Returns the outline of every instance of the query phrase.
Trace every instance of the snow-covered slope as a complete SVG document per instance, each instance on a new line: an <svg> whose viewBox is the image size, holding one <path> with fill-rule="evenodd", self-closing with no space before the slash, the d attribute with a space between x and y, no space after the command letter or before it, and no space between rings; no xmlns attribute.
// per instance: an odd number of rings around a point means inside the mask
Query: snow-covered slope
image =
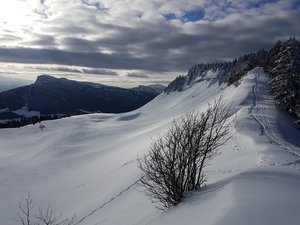
<svg viewBox="0 0 300 225"><path fill-rule="evenodd" d="M294 126L291 118L276 107L269 92L267 75L263 73L261 68L256 68L247 74L238 87L221 85L213 79L195 83L181 92L162 93L152 101L138 110L121 114L96 114L73 117L44 123L46 127L42 132L36 124L18 129L0 129L0 224L7 225L19 224L13 220L18 207L18 201L30 191L33 198L38 204L46 207L50 200L58 215L61 210L67 218L75 213L78 224L87 225L102 224L109 225L200 224L211 225L224 224L233 225L262 224L266 225L299 224L300 194L300 133ZM206 169L208 180L207 185L202 191L189 194L179 206L164 212L157 211L143 193L139 192L136 183L140 173L135 160L146 153L152 137L165 130L173 119L193 110L204 110L210 102L222 94L226 104L232 104L236 112L237 120L232 139L221 148L221 152Z"/></svg>

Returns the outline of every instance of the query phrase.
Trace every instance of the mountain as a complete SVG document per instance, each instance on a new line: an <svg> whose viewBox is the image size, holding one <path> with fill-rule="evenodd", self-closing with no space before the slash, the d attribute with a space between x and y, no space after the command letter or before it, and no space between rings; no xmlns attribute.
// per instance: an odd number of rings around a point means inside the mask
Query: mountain
<svg viewBox="0 0 300 225"><path fill-rule="evenodd" d="M225 83L238 85L243 77L251 70L257 67L261 67L269 74L272 79L270 82L272 93L276 103L278 105L299 119L300 119L300 42L294 38L290 38L288 41L278 41L269 51L263 50L245 55L230 62L225 62L205 64L199 64L192 67L188 72L187 76L179 76L172 82L168 86L165 90L166 94L173 91L180 91L196 82L198 82L204 79L214 79L220 83ZM214 74L212 78L210 74Z"/></svg>
<svg viewBox="0 0 300 225"><path fill-rule="evenodd" d="M13 114L22 115L28 115L30 112L36 115L63 114L81 114L84 112L94 112L117 113L125 112L137 109L151 100L161 93L164 87L159 85L153 86L141 86L130 89L121 88L86 82L82 82L74 81L63 78L58 79L47 75L42 75L37 78L34 84L29 85L13 89L0 93L0 119L10 119Z"/></svg>

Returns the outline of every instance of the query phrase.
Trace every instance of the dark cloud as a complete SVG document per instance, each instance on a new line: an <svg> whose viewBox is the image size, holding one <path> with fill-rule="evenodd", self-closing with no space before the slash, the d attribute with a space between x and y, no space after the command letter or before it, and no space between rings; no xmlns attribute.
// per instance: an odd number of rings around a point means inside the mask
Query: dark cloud
<svg viewBox="0 0 300 225"><path fill-rule="evenodd" d="M54 46L55 46L56 42L55 38L53 36L47 35L37 35L36 38L31 41L27 42L24 42L22 43L26 45L39 46L43 48Z"/></svg>
<svg viewBox="0 0 300 225"><path fill-rule="evenodd" d="M50 66L52 67L42 66L29 66L25 68L27 68L35 70L44 71L54 72L54 71L70 73L78 73L85 74L104 75L116 76L120 75L116 72L111 70L105 69L100 69L94 68L96 69L84 68L78 68L60 67L56 67Z"/></svg>
<svg viewBox="0 0 300 225"><path fill-rule="evenodd" d="M85 40L87 39L75 38L72 37L68 38L64 38L61 42L61 43L67 50L71 50L79 52L98 52L99 50L99 45L93 41Z"/></svg>
<svg viewBox="0 0 300 225"><path fill-rule="evenodd" d="M101 69L81 69L82 72L86 74L92 74L103 75L118 76L119 74L117 72L109 70Z"/></svg>
<svg viewBox="0 0 300 225"><path fill-rule="evenodd" d="M17 48L0 48L0 61L4 62L8 62L25 63L31 64L35 63L40 64L48 64L69 65L73 65L85 67L100 68L123 69L137 69L158 71L167 70L167 67L158 61L151 59L134 58L130 55L122 54L113 54L91 53L74 52L58 50L50 49Z"/></svg>
<svg viewBox="0 0 300 225"><path fill-rule="evenodd" d="M149 76L145 74L135 73L129 73L128 72L127 77L140 78L149 78Z"/></svg>

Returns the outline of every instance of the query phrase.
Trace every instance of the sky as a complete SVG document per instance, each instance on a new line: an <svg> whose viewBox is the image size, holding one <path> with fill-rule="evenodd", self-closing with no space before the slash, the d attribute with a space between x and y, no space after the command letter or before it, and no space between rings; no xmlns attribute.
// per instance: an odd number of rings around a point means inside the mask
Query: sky
<svg viewBox="0 0 300 225"><path fill-rule="evenodd" d="M175 77L186 72L192 65L199 63L229 60L247 53L271 47L275 41L292 37L300 38L300 0L169 0L3 0L0 4L0 76L9 76L15 79L25 79L34 80L37 75L46 73L51 75L68 77L72 79L97 81L120 86L133 86L139 83L167 83Z"/></svg>

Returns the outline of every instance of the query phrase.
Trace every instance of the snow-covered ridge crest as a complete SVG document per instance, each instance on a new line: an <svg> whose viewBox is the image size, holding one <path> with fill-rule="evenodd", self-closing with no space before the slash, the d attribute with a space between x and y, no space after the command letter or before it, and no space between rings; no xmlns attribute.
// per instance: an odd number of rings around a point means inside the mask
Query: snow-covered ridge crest
<svg viewBox="0 0 300 225"><path fill-rule="evenodd" d="M197 64L190 68L186 76L179 76L172 82L169 85L164 91L168 93L172 91L182 91L184 86L188 85L192 86L194 82L200 81L206 79L212 79L218 80L219 84L224 83L233 84L238 82L238 80L248 72L256 67L262 66L266 56L267 56L267 52L263 50L256 53L251 53L238 58L230 62L221 62L202 64ZM256 63L252 63L255 61Z"/></svg>
<svg viewBox="0 0 300 225"><path fill-rule="evenodd" d="M206 70L196 70L199 69L195 67L193 72L190 68L188 75L186 76L180 76L170 83L168 87L165 89L165 93L169 93L173 91L182 91L187 89L194 85L194 83L200 82L203 81L211 81L211 83L216 82L222 80L219 78L223 75L224 71L224 70L218 68L214 69Z"/></svg>
<svg viewBox="0 0 300 225"><path fill-rule="evenodd" d="M269 75L273 79L270 81L272 93L277 104L294 116L300 118L300 42L293 38L291 38L286 41L277 41L269 51L263 50L245 55L230 62L226 62L202 64L196 65L190 68L186 76L179 76L172 82L169 85L165 90L166 94L175 91L181 91L192 85L196 82L206 79L210 79L210 74L213 73L220 84L223 83L238 85L242 77L246 75L248 72L257 67L262 67Z"/></svg>

